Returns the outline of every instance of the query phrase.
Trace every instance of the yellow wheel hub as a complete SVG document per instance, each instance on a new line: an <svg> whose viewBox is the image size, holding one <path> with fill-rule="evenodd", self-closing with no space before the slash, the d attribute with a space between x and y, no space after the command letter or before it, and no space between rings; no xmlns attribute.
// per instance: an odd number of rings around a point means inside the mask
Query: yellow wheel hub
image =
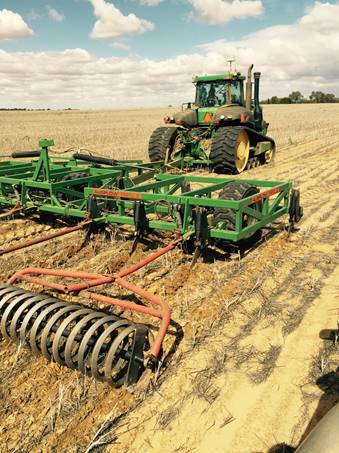
<svg viewBox="0 0 339 453"><path fill-rule="evenodd" d="M273 157L273 150L271 147L271 149L265 152L265 163L267 163L271 162L271 161Z"/></svg>
<svg viewBox="0 0 339 453"><path fill-rule="evenodd" d="M244 170L247 164L249 156L250 145L248 136L246 131L245 130L241 130L238 136L235 147L235 164L237 169L239 173Z"/></svg>

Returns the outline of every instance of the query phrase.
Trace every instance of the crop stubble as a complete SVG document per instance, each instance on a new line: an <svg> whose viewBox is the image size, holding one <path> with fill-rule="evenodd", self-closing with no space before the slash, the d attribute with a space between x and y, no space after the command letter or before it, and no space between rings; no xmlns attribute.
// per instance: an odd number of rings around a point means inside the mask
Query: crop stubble
<svg viewBox="0 0 339 453"><path fill-rule="evenodd" d="M177 250L133 276L135 282L167 298L173 310L173 318L182 330L182 338L165 372L160 374L155 388L150 389L146 397L142 389L133 396L124 389L114 390L39 358L21 348L2 342L0 346L0 394L2 401L0 412L0 443L9 451L89 451L102 448L112 452L157 451L265 452L282 442L296 446L315 415L319 418L337 398L336 394L325 392L316 385L315 380L335 370L336 350L325 350L318 336L320 329L335 327L337 316L338 253L336 242L338 195L337 150L339 146L339 105L298 105L294 106L265 106L266 115L271 123L270 132L279 145L274 165L252 169L240 178L291 179L300 187L306 215L298 231L289 238L283 229L267 230L261 243L239 260L235 255L210 263L199 262L192 273L189 267L189 258ZM159 125L166 110L149 110L86 112L37 112L1 113L0 152L35 148L39 136L54 137L57 150L84 148L116 158L146 158L147 140L152 130ZM128 257L129 245L122 236L98 237L80 247L84 234L79 233L0 258L1 281L20 267L31 265L111 272L148 254L147 246L139 246L135 256ZM31 234L35 235L60 225L42 226L31 220L16 219L12 230L4 220L0 224L0 243L8 245ZM170 334L165 345L168 350L174 338Z"/></svg>

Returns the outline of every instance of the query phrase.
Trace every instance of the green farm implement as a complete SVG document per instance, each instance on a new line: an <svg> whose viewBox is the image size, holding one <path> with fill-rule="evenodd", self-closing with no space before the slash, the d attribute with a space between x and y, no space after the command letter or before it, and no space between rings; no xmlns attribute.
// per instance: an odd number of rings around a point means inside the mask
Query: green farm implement
<svg viewBox="0 0 339 453"><path fill-rule="evenodd" d="M138 287L125 278L171 250L179 243L191 242L198 252L208 246L238 244L256 239L262 228L288 214L290 226L299 221L302 215L298 191L288 182L241 180L223 177L200 176L172 173L173 167L160 162L120 161L78 153L70 157L51 157L48 150L54 141L40 140L40 151L25 153L14 153L13 158L34 157L31 161L10 160L0 163L0 208L4 217L19 211L24 215L39 213L70 220L74 224L57 233L0 250L1 255L83 228L103 225L126 226L133 232L134 244L153 231L169 232L174 241L131 267L112 275L106 275L39 268L20 269L5 285L0 286L0 330L3 337L27 345L36 353L41 353L47 358L114 385L134 384L147 368L155 369L161 357L163 341L170 323L170 309L165 300ZM159 330L154 339L149 328L113 314L69 303L48 294L29 292L13 284L21 281L36 284L58 292L79 295L93 301L115 306L161 320ZM114 284L131 292L147 304L143 305L90 291L96 286ZM60 282L50 277L59 277Z"/></svg>

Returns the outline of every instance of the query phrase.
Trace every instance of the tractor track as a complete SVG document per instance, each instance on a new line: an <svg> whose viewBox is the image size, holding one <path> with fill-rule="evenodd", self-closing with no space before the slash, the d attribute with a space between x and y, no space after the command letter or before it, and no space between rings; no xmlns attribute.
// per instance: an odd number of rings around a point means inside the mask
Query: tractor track
<svg viewBox="0 0 339 453"><path fill-rule="evenodd" d="M199 261L192 272L189 257L177 249L131 277L133 282L166 298L172 308L172 318L183 331L183 336L166 368L160 371L157 388L145 395L141 384L134 395L124 389L114 389L45 360L11 344L0 342L0 396L2 400L0 411L0 445L6 445L5 451L12 452L19 446L22 452L56 451L82 453L97 441L98 445L93 451L111 451L115 453L138 452L213 451L223 453L227 444L232 453L264 452L282 441L295 447L301 438L323 394L315 384L313 374L315 359L323 343L318 337L320 329L335 327L338 304L335 300L335 288L338 276L338 253L336 242L338 199L338 174L336 156L339 145L338 135L321 139L316 138L295 146L285 145L278 147L275 164L254 168L241 175L241 179L291 180L301 188L301 198L305 213L298 230L289 237L283 228L267 229L261 242L238 259L237 254L208 255L206 263ZM131 243L126 237L106 237L102 233L85 242L85 232L78 231L68 236L0 257L0 277L2 282L18 268L29 265L90 270L96 272L114 272L137 261L151 253L148 246L140 244L132 257L128 256ZM15 234L25 241L31 228L47 227L31 220L15 219L13 223L0 221L0 248L17 242ZM168 335L164 348L169 349L174 340L173 335ZM28 236L45 234L46 230L32 229ZM120 293L113 286L107 290L114 296ZM303 389L307 382L307 395Z"/></svg>

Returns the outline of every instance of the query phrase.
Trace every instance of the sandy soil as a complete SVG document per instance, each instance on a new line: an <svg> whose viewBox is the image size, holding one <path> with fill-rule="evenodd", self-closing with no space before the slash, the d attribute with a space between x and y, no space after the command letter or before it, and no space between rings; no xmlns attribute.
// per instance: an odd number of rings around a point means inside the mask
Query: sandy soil
<svg viewBox="0 0 339 453"><path fill-rule="evenodd" d="M323 105L321 117L314 106L268 106L267 114L272 126L271 134L279 144L275 164L249 170L242 178L280 180L290 179L301 189L304 218L294 235L289 236L280 222L264 231L263 239L240 259L237 255L210 255L190 270L190 258L178 249L136 274L132 281L166 298L172 307L172 318L175 323L166 339L165 351L175 342L176 352L152 385L140 384L133 393L124 388L116 390L45 360L4 341L0 342L0 443L2 451L109 452L211 452L250 453L284 451L283 445L296 446L322 415L339 400L338 347L319 339L321 329L337 327L338 311L338 178L337 151L339 147L339 106ZM101 233L83 246L84 232L77 233L0 258L0 281L4 282L16 269L29 265L110 272L137 261L151 252L148 246L140 244L134 256L128 257L129 245L121 236L108 240ZM37 220L18 218L0 222L0 247L59 228L58 224L43 224ZM160 124L157 111L119 112L131 119L142 116L147 123L147 131ZM27 142L31 144L38 128L35 114L20 114L20 130L33 130ZM133 136L127 137L122 154L128 155L128 143L138 149L139 157L145 157L146 136L140 135L139 146ZM105 118L105 132L110 118L118 118L118 112L89 112L94 120ZM48 136L55 114L51 112L38 118ZM1 149L13 150L14 136L5 148L9 134L5 126L0 137ZM64 148L71 131L67 127L68 117L64 114ZM99 129L91 148L100 147L100 125ZM110 155L108 142L104 141L101 150ZM78 125L81 111L67 114L77 116ZM91 145L89 137L83 136L87 146ZM323 120L324 114L331 118L330 123ZM17 149L24 145L19 136ZM158 245L170 241L167 236ZM1 113L1 119L10 120ZM76 132L82 133L80 124Z"/></svg>

